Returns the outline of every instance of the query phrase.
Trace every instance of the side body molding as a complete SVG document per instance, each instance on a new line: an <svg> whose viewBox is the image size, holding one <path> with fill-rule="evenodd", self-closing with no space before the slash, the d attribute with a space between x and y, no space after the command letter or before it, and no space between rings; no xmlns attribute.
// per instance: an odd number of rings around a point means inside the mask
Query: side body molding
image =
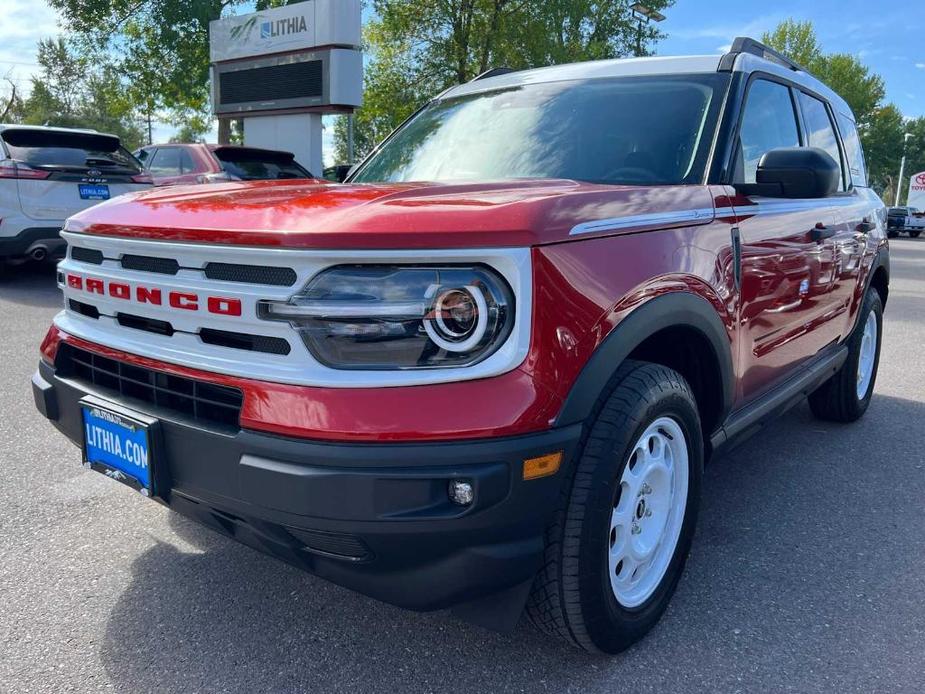
<svg viewBox="0 0 925 694"><path fill-rule="evenodd" d="M722 424L732 408L735 391L735 378L730 337L716 308L705 299L692 293L672 292L654 298L632 311L607 335L582 370L569 392L555 425L564 426L584 421L592 412L600 396L608 388L611 378L621 363L645 340L663 329L675 327L689 327L701 333L711 345L722 386L721 400L722 408L718 421Z"/></svg>

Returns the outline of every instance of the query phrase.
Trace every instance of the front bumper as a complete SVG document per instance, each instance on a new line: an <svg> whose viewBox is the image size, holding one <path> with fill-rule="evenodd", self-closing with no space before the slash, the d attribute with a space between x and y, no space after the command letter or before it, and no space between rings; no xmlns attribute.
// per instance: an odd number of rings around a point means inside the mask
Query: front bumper
<svg viewBox="0 0 925 694"><path fill-rule="evenodd" d="M417 443L330 443L284 437L245 429L234 431L213 430L150 404L112 394L58 375L52 366L42 361L32 381L37 408L76 444L83 440L79 400L90 394L160 420L159 459L161 479L168 481L157 491L161 501L173 509L238 540L327 579L383 601L414 610L429 610L457 606L472 605L475 612L499 595L516 595L521 601L543 560L544 532L557 505L580 435L580 425L530 435L463 442ZM557 475L526 481L522 479L523 460L564 450L563 464ZM462 478L474 482L475 501L465 509L448 501L448 480ZM477 614L471 619L495 626Z"/></svg>

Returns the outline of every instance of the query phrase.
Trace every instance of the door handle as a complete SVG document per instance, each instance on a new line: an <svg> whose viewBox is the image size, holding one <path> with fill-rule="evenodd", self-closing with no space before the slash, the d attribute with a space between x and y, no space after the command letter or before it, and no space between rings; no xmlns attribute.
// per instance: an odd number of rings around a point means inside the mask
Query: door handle
<svg viewBox="0 0 925 694"><path fill-rule="evenodd" d="M821 223L816 224L811 233L812 240L818 242L832 237L836 235L838 230L835 226L828 226Z"/></svg>

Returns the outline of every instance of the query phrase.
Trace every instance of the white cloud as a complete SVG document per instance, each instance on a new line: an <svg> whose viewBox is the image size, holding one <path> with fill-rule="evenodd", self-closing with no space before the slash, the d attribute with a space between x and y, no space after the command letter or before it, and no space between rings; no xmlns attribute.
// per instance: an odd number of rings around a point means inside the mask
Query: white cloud
<svg viewBox="0 0 925 694"><path fill-rule="evenodd" d="M31 86L30 78L39 71L36 62L36 46L40 39L57 36L60 32L57 15L54 10L41 0L3 0L3 13L7 18L16 17L15 21L6 21L2 24L0 47L0 76L11 78L22 93L27 93Z"/></svg>
<svg viewBox="0 0 925 694"><path fill-rule="evenodd" d="M925 69L925 63L919 62L920 63L915 63L915 67L919 69Z"/></svg>
<svg viewBox="0 0 925 694"><path fill-rule="evenodd" d="M762 16L744 24L720 24L696 28L684 27L671 27L666 23L666 33L673 39L689 40L704 39L717 39L729 42L737 36L747 36L759 39L764 32L773 30L778 23L790 15L782 13L776 13ZM669 23L671 19L669 15Z"/></svg>

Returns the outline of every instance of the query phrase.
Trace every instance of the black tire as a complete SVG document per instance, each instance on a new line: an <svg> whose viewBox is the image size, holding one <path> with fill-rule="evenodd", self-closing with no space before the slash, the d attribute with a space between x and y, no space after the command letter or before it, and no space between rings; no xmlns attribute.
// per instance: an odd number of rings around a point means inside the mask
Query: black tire
<svg viewBox="0 0 925 694"><path fill-rule="evenodd" d="M682 375L666 367L650 363L627 361L615 374L612 391L587 424L587 433L569 485L563 491L563 501L548 532L544 568L538 573L527 604L527 615L538 628L591 652L618 653L639 640L657 623L672 597L688 556L698 513L703 467L703 442L699 415L693 393ZM609 530L616 492L635 444L651 423L668 415L682 429L688 449L688 493L678 542L665 572L651 596L636 608L628 609L619 604L611 587L608 557L610 545Z"/></svg>
<svg viewBox="0 0 925 694"><path fill-rule="evenodd" d="M848 423L858 420L869 408L876 380L882 342L882 303L878 292L871 288L867 293L859 315L857 324L847 342L849 354L839 371L808 397L811 410L816 417L823 420ZM877 338L874 356L873 371L869 384L863 397L859 398L857 394L857 376L865 325L871 312L876 316Z"/></svg>
<svg viewBox="0 0 925 694"><path fill-rule="evenodd" d="M912 238L918 238L921 234L922 229L918 229L914 230L910 230L908 235Z"/></svg>
<svg viewBox="0 0 925 694"><path fill-rule="evenodd" d="M888 230L887 233L887 237L890 238L895 238L899 236L899 232L895 230Z"/></svg>

